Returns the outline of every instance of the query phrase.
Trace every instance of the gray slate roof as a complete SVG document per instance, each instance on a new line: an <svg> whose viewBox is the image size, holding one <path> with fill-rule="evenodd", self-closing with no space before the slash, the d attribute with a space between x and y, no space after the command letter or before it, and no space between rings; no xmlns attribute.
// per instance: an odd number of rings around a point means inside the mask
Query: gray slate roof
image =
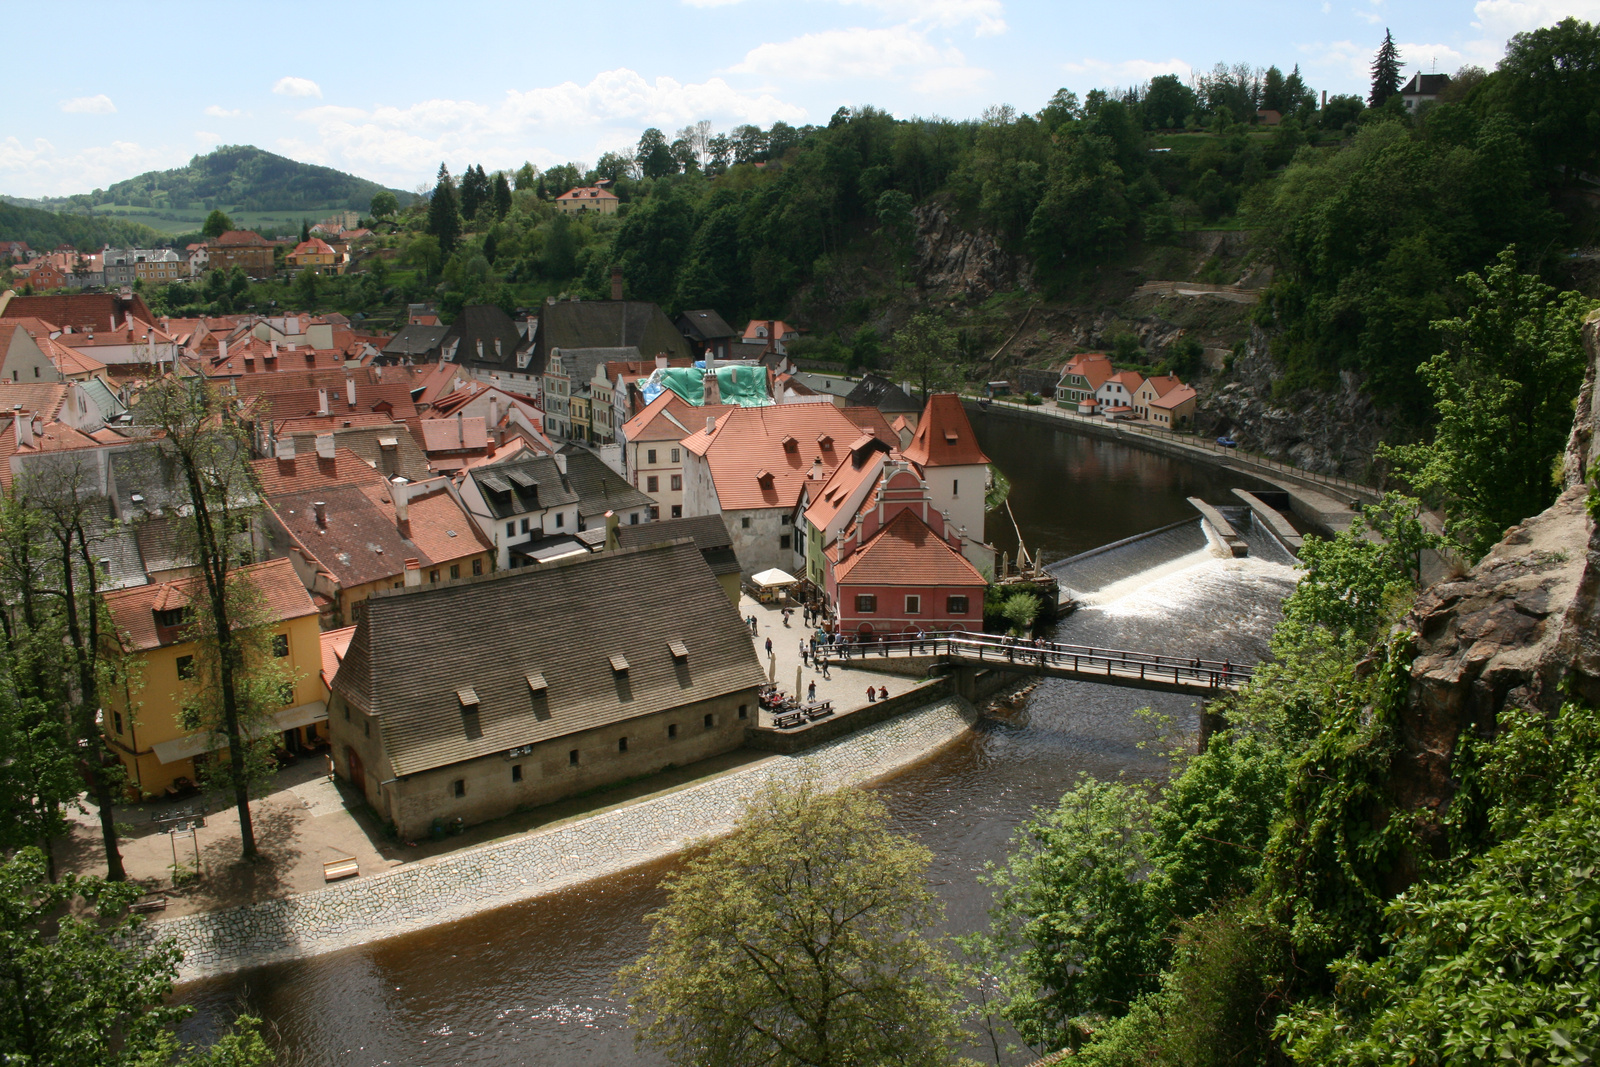
<svg viewBox="0 0 1600 1067"><path fill-rule="evenodd" d="M540 374L543 369L542 357L526 368L518 368L516 355L519 349L526 346L526 340L514 321L499 307L492 305L467 305L448 329L449 341L460 341L455 353L455 362L469 368ZM483 357L478 356L478 341L483 343ZM501 343L500 353L496 355L495 340Z"/></svg>
<svg viewBox="0 0 1600 1067"><path fill-rule="evenodd" d="M562 474L554 458L546 455L532 458L483 466L472 469L468 474L478 486L493 516L500 519L575 503L579 500L578 494Z"/></svg>
<svg viewBox="0 0 1600 1067"><path fill-rule="evenodd" d="M654 499L635 488L620 474L613 470L592 453L581 449L565 452L567 456L567 481L578 497L578 509L580 516L587 518L602 515L607 511L623 512L647 508L655 504Z"/></svg>
<svg viewBox="0 0 1600 1067"><path fill-rule="evenodd" d="M588 556L441 585L379 592L357 608L358 625L333 686L355 706L378 717L385 752L396 775L409 775L757 687L765 681L747 630L690 541ZM478 700L476 713L464 714L457 691L471 687ZM674 659L670 642L687 645L687 659ZM611 659L618 654L626 658L627 671L613 670ZM535 690L529 678L536 675L545 688Z"/></svg>
<svg viewBox="0 0 1600 1067"><path fill-rule="evenodd" d="M545 356L553 346L565 352L578 349L636 348L645 360L663 352L672 357L688 358L691 354L687 342L656 304L639 301L563 301L541 307L537 344L538 373L542 373Z"/></svg>
<svg viewBox="0 0 1600 1067"><path fill-rule="evenodd" d="M880 375L868 373L846 397L846 406L873 407L885 412L894 413L920 412L923 407L899 386Z"/></svg>
<svg viewBox="0 0 1600 1067"><path fill-rule="evenodd" d="M446 326L407 325L385 343L382 350L385 357L398 358L411 358L414 362L438 357L440 348L452 327Z"/></svg>
<svg viewBox="0 0 1600 1067"><path fill-rule="evenodd" d="M708 341L737 338L738 334L714 309L684 311L676 322L682 332L693 340Z"/></svg>
<svg viewBox="0 0 1600 1067"><path fill-rule="evenodd" d="M687 537L693 540L713 574L720 576L732 573L740 573L741 569L727 527L719 514L663 520L639 525L620 525L617 530L618 544L624 549L656 544Z"/></svg>

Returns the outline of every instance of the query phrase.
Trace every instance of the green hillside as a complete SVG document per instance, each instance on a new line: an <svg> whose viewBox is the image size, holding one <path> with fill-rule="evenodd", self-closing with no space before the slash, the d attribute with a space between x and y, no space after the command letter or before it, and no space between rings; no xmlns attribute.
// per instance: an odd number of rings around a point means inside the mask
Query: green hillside
<svg viewBox="0 0 1600 1067"><path fill-rule="evenodd" d="M168 232L159 232L139 222L95 216L67 215L50 211L24 207L0 201L0 240L24 240L35 250L51 250L64 242L82 250L97 250L108 243L117 246L150 246L165 243L169 238Z"/></svg>
<svg viewBox="0 0 1600 1067"><path fill-rule="evenodd" d="M194 157L186 166L170 170L146 172L89 194L34 200L7 198L12 204L81 215L88 209L96 214L150 227L167 235L198 232L207 213L217 207L227 212L240 227L297 230L302 220L345 209L366 213L373 195L386 189L380 184L327 167L303 163L250 146L223 146L208 154ZM415 198L402 190L390 190L403 206Z"/></svg>

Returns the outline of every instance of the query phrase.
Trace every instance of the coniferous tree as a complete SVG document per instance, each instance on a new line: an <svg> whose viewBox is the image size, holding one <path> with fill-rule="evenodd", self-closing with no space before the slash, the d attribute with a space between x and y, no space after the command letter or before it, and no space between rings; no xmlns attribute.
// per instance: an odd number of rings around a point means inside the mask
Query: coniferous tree
<svg viewBox="0 0 1600 1067"><path fill-rule="evenodd" d="M1372 79L1369 100L1369 107L1380 107L1399 91L1401 86L1401 77L1400 54L1392 38L1392 33L1386 28L1385 39L1377 53L1372 66Z"/></svg>
<svg viewBox="0 0 1600 1067"><path fill-rule="evenodd" d="M498 172L493 179L492 199L495 216L503 219L510 211L512 204L512 190L504 172Z"/></svg>
<svg viewBox="0 0 1600 1067"><path fill-rule="evenodd" d="M492 194L489 180L481 165L468 166L462 177L460 192L460 207L463 218L470 221L475 220L480 210L491 200Z"/></svg>
<svg viewBox="0 0 1600 1067"><path fill-rule="evenodd" d="M445 164L441 163L435 188L430 199L426 231L437 239L442 253L448 255L455 250L461 232L461 223L458 211L455 184L449 173Z"/></svg>

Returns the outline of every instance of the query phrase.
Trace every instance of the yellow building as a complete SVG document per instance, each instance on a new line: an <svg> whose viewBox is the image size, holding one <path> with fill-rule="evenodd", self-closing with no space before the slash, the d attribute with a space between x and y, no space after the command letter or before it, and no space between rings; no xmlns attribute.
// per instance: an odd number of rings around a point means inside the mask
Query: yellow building
<svg viewBox="0 0 1600 1067"><path fill-rule="evenodd" d="M164 285L188 276L188 264L172 250L161 250L144 255L140 254L133 265L135 276L148 285Z"/></svg>
<svg viewBox="0 0 1600 1067"><path fill-rule="evenodd" d="M200 577L188 577L168 583L155 583L106 593L104 597L124 648L139 658L138 688L109 693L102 727L127 772L129 794L158 797L187 782L196 782L202 764L226 751L215 735L186 730L181 723L181 702L193 678L197 648L184 634L190 617L189 601L203 586ZM327 739L325 690L321 681L322 655L317 609L289 562L281 559L247 566L242 571L256 586L271 617L271 654L284 660L293 682L284 694L283 708L274 714L273 728L282 732L285 747L295 752L323 746Z"/></svg>
<svg viewBox="0 0 1600 1067"><path fill-rule="evenodd" d="M607 215L615 213L620 205L619 198L603 186L575 187L556 198L555 204L558 209L569 214L582 214L593 212Z"/></svg>
<svg viewBox="0 0 1600 1067"><path fill-rule="evenodd" d="M285 257L286 265L292 269L297 269L309 267L320 273L331 272L340 263L340 255L334 248L319 238L313 237L298 244L294 250Z"/></svg>

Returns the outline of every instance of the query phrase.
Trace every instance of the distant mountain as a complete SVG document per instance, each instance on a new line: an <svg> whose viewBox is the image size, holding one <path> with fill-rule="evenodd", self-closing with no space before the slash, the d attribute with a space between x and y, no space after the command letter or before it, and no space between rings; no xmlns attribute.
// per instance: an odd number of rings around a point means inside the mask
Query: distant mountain
<svg viewBox="0 0 1600 1067"><path fill-rule="evenodd" d="M164 171L152 171L116 183L94 195L28 200L6 197L12 203L68 212L81 212L91 203L95 209L118 207L156 211L207 211L218 208L231 213L296 212L310 213L350 209L366 213L373 195L387 187L331 168L298 162L251 146L222 146L208 154L195 156L185 167ZM402 206L414 199L414 194L392 189Z"/></svg>
<svg viewBox="0 0 1600 1067"><path fill-rule="evenodd" d="M103 216L89 217L59 213L0 202L0 241L24 240L36 251L50 251L62 244L69 244L81 250L96 250L108 244L119 247L153 247L167 243L171 236L142 224Z"/></svg>

